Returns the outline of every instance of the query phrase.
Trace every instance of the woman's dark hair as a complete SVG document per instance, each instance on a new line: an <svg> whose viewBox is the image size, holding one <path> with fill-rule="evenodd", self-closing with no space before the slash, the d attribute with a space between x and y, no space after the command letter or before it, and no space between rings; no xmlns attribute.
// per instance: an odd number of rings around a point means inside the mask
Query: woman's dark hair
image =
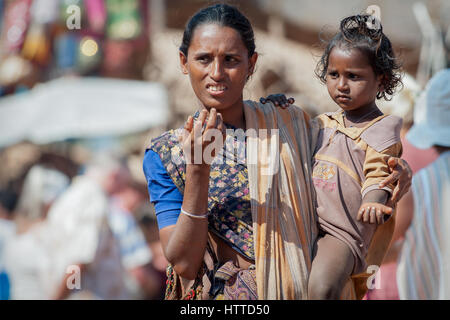
<svg viewBox="0 0 450 320"><path fill-rule="evenodd" d="M387 36L383 33L381 24L376 24L369 27L369 24L374 22L373 16L367 15L355 15L346 18L341 21L340 30L327 44L325 50L316 67L315 73L323 83L326 83L326 79L330 53L335 46L350 49L359 49L367 56L373 70L376 75L382 75L381 84L383 89L377 93L377 99L381 99L390 100L392 95L395 93L397 87L402 84L401 79L400 64L396 58L390 41Z"/></svg>
<svg viewBox="0 0 450 320"><path fill-rule="evenodd" d="M195 30L198 26L205 24L212 23L222 26L230 27L238 31L246 48L247 48L249 57L253 55L255 51L255 43L253 30L249 21L236 7L225 4L218 4L201 9L195 14L188 22L185 28L181 45L179 49L186 57L191 40Z"/></svg>

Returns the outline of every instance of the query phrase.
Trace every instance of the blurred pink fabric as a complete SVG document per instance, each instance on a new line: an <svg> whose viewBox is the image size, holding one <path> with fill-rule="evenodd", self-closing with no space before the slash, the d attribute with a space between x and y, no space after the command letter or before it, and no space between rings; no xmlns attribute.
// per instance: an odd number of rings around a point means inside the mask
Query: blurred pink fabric
<svg viewBox="0 0 450 320"><path fill-rule="evenodd" d="M86 11L89 22L91 27L95 32L102 33L104 29L107 18L107 14L105 5L103 0L85 0Z"/></svg>
<svg viewBox="0 0 450 320"><path fill-rule="evenodd" d="M379 288L370 289L364 298L364 300L399 300L398 288L397 287L396 276L397 262L392 262L381 265L376 277L375 283L379 281ZM376 279L379 277L381 279Z"/></svg>
<svg viewBox="0 0 450 320"><path fill-rule="evenodd" d="M439 155L434 148L424 149L419 149L412 145L404 136L401 140L403 147L403 153L402 158L407 161L411 168L414 174L421 169L425 167L432 162L437 159Z"/></svg>

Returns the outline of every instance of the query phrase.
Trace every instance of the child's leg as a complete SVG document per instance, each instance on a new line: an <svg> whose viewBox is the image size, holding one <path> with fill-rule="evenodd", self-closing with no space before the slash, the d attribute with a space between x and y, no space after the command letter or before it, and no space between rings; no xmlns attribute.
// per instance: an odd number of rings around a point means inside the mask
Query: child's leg
<svg viewBox="0 0 450 320"><path fill-rule="evenodd" d="M309 299L323 300L326 299L339 299L343 288L345 284L352 272L354 264L354 257L349 247L342 241L332 236L327 234L317 242L317 253L313 261L308 287Z"/></svg>

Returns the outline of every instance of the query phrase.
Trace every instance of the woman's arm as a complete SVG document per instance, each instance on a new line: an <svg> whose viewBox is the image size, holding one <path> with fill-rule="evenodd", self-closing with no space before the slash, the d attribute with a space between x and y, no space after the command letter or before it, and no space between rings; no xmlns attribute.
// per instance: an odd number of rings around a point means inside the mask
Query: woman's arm
<svg viewBox="0 0 450 320"><path fill-rule="evenodd" d="M160 230L160 236L161 242L166 258L173 266L176 272L183 278L191 279L195 278L202 263L207 241L208 229L208 220L205 218L193 218L181 213L176 224ZM208 195L209 177L209 171L199 169L188 165L186 169L186 182L183 202L182 206L183 210L193 214L205 214L207 211Z"/></svg>
<svg viewBox="0 0 450 320"><path fill-rule="evenodd" d="M205 110L200 113L198 120L195 124L192 117L189 118L185 126L185 134L180 138L180 142L183 146L183 150L191 150L191 154L184 153L188 156L186 163L186 176L185 187L182 206L182 210L199 217L193 217L181 213L175 225L166 227L160 230L160 236L161 242L166 258L173 266L176 272L182 277L188 279L194 279L200 269L206 247L208 234L208 221L206 217L201 217L208 213L208 194L209 184L210 164L201 159L201 163L191 163L190 159L194 159L194 150L201 150L202 154L206 147L212 143L205 138L209 130L216 129L224 131L223 123L220 115L217 115L216 109L211 109L210 116L202 134L202 127L209 113Z"/></svg>
<svg viewBox="0 0 450 320"><path fill-rule="evenodd" d="M158 154L151 150L150 150L145 154L143 167L146 178L148 182L148 190L151 202L154 204L160 234L160 244L167 261L167 254L166 250L170 236L175 229L175 227L180 217L180 212L183 205L184 197L180 192L168 174ZM189 183L186 183L188 189L186 194L189 194ZM194 246L191 248L195 249L199 246ZM170 259L172 263L176 265L172 259ZM187 199L191 199L192 197L187 196ZM178 272L180 272L179 268L176 266ZM188 178L189 182L193 180ZM173 250L169 250L170 254ZM181 271L181 275L185 272ZM184 225L180 223L182 227Z"/></svg>

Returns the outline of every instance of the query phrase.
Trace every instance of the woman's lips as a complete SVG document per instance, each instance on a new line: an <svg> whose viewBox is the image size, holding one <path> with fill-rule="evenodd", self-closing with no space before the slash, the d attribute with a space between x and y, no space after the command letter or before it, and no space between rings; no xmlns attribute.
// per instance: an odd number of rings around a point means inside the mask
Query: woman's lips
<svg viewBox="0 0 450 320"><path fill-rule="evenodd" d="M218 84L216 85L207 85L206 90L207 88L208 93L213 96L220 96L224 94L227 89L227 87L223 85Z"/></svg>

